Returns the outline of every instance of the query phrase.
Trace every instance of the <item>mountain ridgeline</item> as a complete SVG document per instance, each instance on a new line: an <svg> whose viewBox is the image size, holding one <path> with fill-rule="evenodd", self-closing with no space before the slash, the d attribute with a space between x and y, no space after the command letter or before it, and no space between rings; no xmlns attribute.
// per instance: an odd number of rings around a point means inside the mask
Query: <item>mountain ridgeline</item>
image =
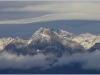
<svg viewBox="0 0 100 75"><path fill-rule="evenodd" d="M97 47L95 45L100 42L100 36L93 35L89 33L78 35L80 36L77 36L73 34L63 30L57 29L58 30L51 29L44 27L42 27L38 29L28 40L24 40L18 37L14 38L1 38L0 41L0 49L1 53L3 51L7 51L13 53L17 53L18 55L21 54L25 55L28 54L32 55L36 54L40 52L41 54L41 52L45 54L50 53L52 53L59 57L60 56L64 54L64 53L68 53L70 54L80 52L85 52L91 50L91 49L94 50L94 47L93 46ZM95 49L97 49L96 47Z"/></svg>

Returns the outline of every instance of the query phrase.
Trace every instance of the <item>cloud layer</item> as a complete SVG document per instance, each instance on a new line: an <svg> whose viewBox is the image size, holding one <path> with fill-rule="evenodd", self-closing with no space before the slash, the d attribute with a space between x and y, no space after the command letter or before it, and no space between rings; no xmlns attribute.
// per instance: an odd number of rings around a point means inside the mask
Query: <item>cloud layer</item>
<svg viewBox="0 0 100 75"><path fill-rule="evenodd" d="M21 55L17 56L16 54L6 53L8 52L4 52L0 54L0 69L12 68L19 69L29 69L33 67L42 67L48 64L46 62L45 60L46 56L42 54L38 54L33 57L33 56L26 55L26 56Z"/></svg>
<svg viewBox="0 0 100 75"><path fill-rule="evenodd" d="M46 59L49 55L50 56L53 58L53 55L52 54L46 55L44 55L41 53L34 56L25 55L27 56L19 55L18 57L16 54L6 53L8 52L4 52L0 54L0 69L12 68L17 69L29 69L33 67L39 67L44 68L46 69L51 67L52 66L47 66L53 61L46 61ZM87 52L85 53L78 53L70 55L64 55L56 60L58 60L58 61L54 63L53 64L52 68L53 67L67 65L69 65L75 63L81 63L81 66L83 69L96 70L100 71L100 57L99 59L100 55L100 50L97 50L92 53Z"/></svg>
<svg viewBox="0 0 100 75"><path fill-rule="evenodd" d="M92 70L90 69L95 70L96 70L100 71L100 57L99 59L100 55L100 50L96 50L95 52L91 53L88 52L84 53L80 53L74 54L70 56L68 56L66 57L65 55L58 59L58 62L57 62L53 65L56 66L69 65L75 63L81 63L83 69L87 69Z"/></svg>
<svg viewBox="0 0 100 75"><path fill-rule="evenodd" d="M61 20L99 20L100 18L100 16L98 15L91 15L87 14L73 13L66 13L64 14L51 14L39 17L33 18L24 19L16 20L2 21L0 21L0 24L25 24L29 23L42 22L48 21Z"/></svg>
<svg viewBox="0 0 100 75"><path fill-rule="evenodd" d="M20 16L24 18L21 20L17 20L11 21L13 20L9 21L10 20L6 21L0 21L0 24L15 24L13 23L17 24L15 23L21 24L26 23L39 22L44 21L59 20L70 20L74 19L83 20L100 20L100 3L99 1L95 2L91 1L83 1L85 2L79 1L81 2L77 1L46 1L40 2L32 1L34 2L30 1L32 2L28 1L30 2L25 3L27 2L20 2L20 3L18 2L14 3L16 2L12 2L10 3L11 5L10 6L8 1L8 7L1 6L3 7L0 10L0 12L5 13L6 11L6 15L8 11L8 13L12 13L14 14L15 12L15 16ZM20 15L23 13L21 12L29 14L25 17L27 18L24 17ZM30 17L29 12L32 16L32 17ZM33 15L37 15L38 16L34 16L33 18ZM13 5L11 3L15 4L15 6ZM3 4L7 4L5 3L3 2ZM34 14L32 15L33 12ZM17 12L17 15L16 14ZM40 14L37 14L38 13ZM28 16L29 15L29 18Z"/></svg>
<svg viewBox="0 0 100 75"><path fill-rule="evenodd" d="M33 3L32 5L30 2L30 6L28 3L26 6L22 7L14 8L15 7L5 8L1 10L0 11L3 12L9 12L7 11L12 12L36 12L34 11L38 12L36 11L43 12L56 13L56 14L60 13L64 14L62 13L79 13L83 14L81 13L87 14L91 14L95 15L99 14L100 16L100 10L97 9L100 9L100 2L83 2L75 1L77 2L73 1L72 2L68 1L57 1L59 2L55 1L48 1L50 2L46 2L42 3L41 1L41 4L36 3L38 4L37 5ZM24 4L26 3L22 3L20 4Z"/></svg>

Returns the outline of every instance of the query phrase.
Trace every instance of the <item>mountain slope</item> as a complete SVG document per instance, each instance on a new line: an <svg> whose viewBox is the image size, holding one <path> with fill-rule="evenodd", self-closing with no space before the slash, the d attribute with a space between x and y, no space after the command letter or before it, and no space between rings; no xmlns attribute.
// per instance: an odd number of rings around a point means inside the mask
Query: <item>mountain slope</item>
<svg viewBox="0 0 100 75"><path fill-rule="evenodd" d="M24 40L18 37L16 37L13 41L6 45L3 51L7 51L12 53L23 54L24 55L28 54L27 49L24 48L26 48L26 44L27 40Z"/></svg>
<svg viewBox="0 0 100 75"><path fill-rule="evenodd" d="M96 43L95 45L91 47L88 51L91 52L98 50L100 50L100 43Z"/></svg>
<svg viewBox="0 0 100 75"><path fill-rule="evenodd" d="M12 41L5 46L4 49L4 50L17 53L17 54L21 54L20 53L25 55L26 54L35 54L39 52L41 52L45 54L49 53L53 53L58 56L63 54L64 53L68 52L67 53L82 52L84 51L84 49L80 44L76 42L71 40L72 36L74 36L73 34L60 30L59 29L59 34L55 31L51 29L44 27L42 27L38 29L29 39L30 40L24 40L18 37L17 37ZM67 37L67 38L64 36L65 34Z"/></svg>
<svg viewBox="0 0 100 75"><path fill-rule="evenodd" d="M0 41L0 51L2 51L5 47L7 45L13 41L15 39L13 38L10 37L6 38L1 38Z"/></svg>
<svg viewBox="0 0 100 75"><path fill-rule="evenodd" d="M26 53L36 53L40 52L47 53L49 52L56 53L58 52L58 54L60 53L69 52L73 53L74 52L82 52L89 49L94 45L96 44L94 43L99 43L100 41L100 36L93 35L89 33L83 34L76 36L73 34L63 30L57 29L58 30L51 29L44 27L42 27L38 29L29 39L30 40L24 40L20 38L18 38L18 37L14 39L12 38L4 38L0 39L0 50L3 50L4 49L8 51L9 50L14 50L12 51L16 50L15 53L16 51L21 52L21 49L23 53L23 51L27 51L24 53L28 54Z"/></svg>
<svg viewBox="0 0 100 75"><path fill-rule="evenodd" d="M90 48L94 45L96 44L94 43L99 43L100 41L100 36L93 35L89 33L85 33L87 34L82 34L72 39L72 40L77 42L81 44L86 50Z"/></svg>
<svg viewBox="0 0 100 75"><path fill-rule="evenodd" d="M45 51L53 49L51 50L57 50L62 52L63 51L69 50L68 51L70 50L71 51L77 50L75 49L80 50L78 49L82 50L84 48L76 42L73 41L66 38L65 38L57 33L51 29L50 29L43 27L39 29L32 35L33 36L29 39L28 43L30 47L37 49L37 48L41 50L47 50Z"/></svg>
<svg viewBox="0 0 100 75"><path fill-rule="evenodd" d="M54 31L56 32L61 36L65 38L67 38L71 39L75 37L75 35L66 31L58 29Z"/></svg>

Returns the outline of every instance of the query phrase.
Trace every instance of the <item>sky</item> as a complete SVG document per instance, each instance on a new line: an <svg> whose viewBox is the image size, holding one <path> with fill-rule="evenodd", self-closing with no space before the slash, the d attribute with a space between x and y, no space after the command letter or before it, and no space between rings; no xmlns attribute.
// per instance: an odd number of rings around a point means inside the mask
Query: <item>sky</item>
<svg viewBox="0 0 100 75"><path fill-rule="evenodd" d="M100 9L100 1L86 1L88 0L82 1L62 1L58 0L60 1L0 1L0 33L0 38L5 37L14 37L18 36L22 38L31 36L37 29L43 26L45 26L51 28L58 29L62 29L77 35L89 32L90 33L98 35L100 34ZM73 21L74 19L75 21L74 23ZM68 21L71 20L72 20L72 21ZM75 20L80 20L78 21ZM47 23L44 23L45 22Z"/></svg>

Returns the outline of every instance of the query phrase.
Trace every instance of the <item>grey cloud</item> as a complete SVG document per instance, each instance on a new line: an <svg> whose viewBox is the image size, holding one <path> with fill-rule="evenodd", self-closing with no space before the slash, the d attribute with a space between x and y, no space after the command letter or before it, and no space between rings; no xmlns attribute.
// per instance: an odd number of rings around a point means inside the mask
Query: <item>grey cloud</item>
<svg viewBox="0 0 100 75"><path fill-rule="evenodd" d="M41 5L46 3L46 1L0 1L0 18L1 22L3 19L4 21L7 20L22 19L25 18L30 18L42 16L47 14L49 14L45 12L41 12L33 11L34 12L26 11L21 11L23 12L17 11L1 11L3 10L12 8L16 9L23 8L28 6L32 6Z"/></svg>
<svg viewBox="0 0 100 75"><path fill-rule="evenodd" d="M12 54L5 52L4 51L1 55L0 53L0 69L12 68L17 69L29 69L33 67L41 67L42 69L46 69L58 66L67 65L73 64L76 63L81 63L81 68L85 69L94 70L98 70L99 72L100 68L100 57L99 59L100 54L100 50L97 50L92 53L87 52L85 53L78 53L70 55L63 55L62 57L58 58L57 62L53 63L53 66L49 66L49 62L45 60L47 58L45 57L52 56L52 54L50 55L36 54L38 55L32 56L27 55L25 56L21 55L17 56L16 54Z"/></svg>
<svg viewBox="0 0 100 75"><path fill-rule="evenodd" d="M0 18L1 21L14 20L19 19L28 18L39 17L39 16L47 14L48 13L38 12L1 12L0 15L1 13Z"/></svg>
<svg viewBox="0 0 100 75"><path fill-rule="evenodd" d="M91 53L88 52L84 53L79 53L71 55L72 56L67 56L65 55L58 59L58 60L59 61L52 65L55 67L56 66L69 65L75 63L81 63L81 65L83 69L87 69L92 70L90 69L95 70L100 70L100 50L96 50L95 52Z"/></svg>
<svg viewBox="0 0 100 75"><path fill-rule="evenodd" d="M8 8L13 8L11 7L16 8L24 7L30 5L37 5L47 3L44 1L0 1L0 7L1 9Z"/></svg>
<svg viewBox="0 0 100 75"><path fill-rule="evenodd" d="M5 11L5 12L9 11L14 12L15 11L16 12L20 12L24 11L25 13L25 11L30 12L38 11L39 12L50 12L58 14L59 13L81 13L84 14L82 13L87 14L99 14L100 11L96 9L99 9L100 7L99 3L100 3L99 1L98 3L94 2L77 2L79 1L73 2L64 1L60 1L56 2L58 1L54 2L56 1L50 1L52 2L48 1L50 2L43 1L45 2L38 2L34 1L30 2L31 1L27 2L17 2L15 3L16 2L11 2L12 4L11 5L13 5L8 8L7 9L5 8L1 10L0 11ZM14 3L15 5L13 6ZM9 5L9 2L8 3ZM90 10L91 9L93 10Z"/></svg>
<svg viewBox="0 0 100 75"><path fill-rule="evenodd" d="M38 54L34 56L25 55L27 56L19 55L18 57L16 54L6 53L8 52L4 52L0 54L0 69L12 68L23 69L29 69L33 67L42 67L47 65L46 61L45 60L46 56L42 54Z"/></svg>
<svg viewBox="0 0 100 75"><path fill-rule="evenodd" d="M99 15L100 17L100 11L97 9L100 9L100 2L96 3L98 2L81 2L75 1L77 2L60 1L28 1L22 2L24 1L18 2L20 1L15 2L17 1L14 2L10 1L12 2L8 1L10 2L1 2L0 6L1 8L0 7L0 12L24 12L22 13L29 12L39 12L46 13L48 14L43 14L46 15L54 14L56 14L54 15L59 14L58 16L56 19L61 17L61 21L62 19L64 20L67 18L63 17L59 16L59 15L63 15L64 13L64 16L69 17L69 19L70 19L69 15L70 16L74 16L72 17L71 18L71 19L84 19L88 20L86 19L92 20L90 19L95 20L100 20ZM22 17L20 13L19 16L20 16ZM51 15L51 19L52 19L52 15ZM44 16L42 15L40 15L40 16ZM33 13L35 14L37 13ZM11 14L10 16L12 16ZM27 16L26 18L28 18Z"/></svg>

